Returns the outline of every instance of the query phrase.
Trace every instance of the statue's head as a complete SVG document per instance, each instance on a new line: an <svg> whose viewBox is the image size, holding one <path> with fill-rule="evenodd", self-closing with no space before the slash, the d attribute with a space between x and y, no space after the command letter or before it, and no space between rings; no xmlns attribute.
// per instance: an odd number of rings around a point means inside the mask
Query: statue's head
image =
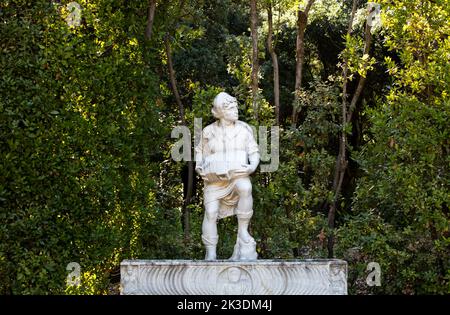
<svg viewBox="0 0 450 315"><path fill-rule="evenodd" d="M228 269L228 280L231 282L238 282L241 278L241 273L240 269L239 269L235 267L232 267Z"/></svg>
<svg viewBox="0 0 450 315"><path fill-rule="evenodd" d="M237 99L228 94L224 92L220 92L215 98L213 102L212 115L217 119L222 119L230 121L234 121L238 120L238 106Z"/></svg>

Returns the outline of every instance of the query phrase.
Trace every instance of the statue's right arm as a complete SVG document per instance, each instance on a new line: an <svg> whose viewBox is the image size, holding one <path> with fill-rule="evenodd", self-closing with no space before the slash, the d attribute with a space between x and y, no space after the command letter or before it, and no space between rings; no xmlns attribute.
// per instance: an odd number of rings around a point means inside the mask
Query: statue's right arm
<svg viewBox="0 0 450 315"><path fill-rule="evenodd" d="M202 175L203 171L203 153L205 145L206 140L204 136L204 132L203 130L201 137L201 138L198 144L195 148L195 171L200 175Z"/></svg>

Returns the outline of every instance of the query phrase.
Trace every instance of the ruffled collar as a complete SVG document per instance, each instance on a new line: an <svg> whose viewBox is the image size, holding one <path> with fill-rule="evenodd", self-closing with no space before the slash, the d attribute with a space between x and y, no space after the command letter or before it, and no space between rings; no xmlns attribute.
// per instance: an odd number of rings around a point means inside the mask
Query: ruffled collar
<svg viewBox="0 0 450 315"><path fill-rule="evenodd" d="M244 130L244 126L242 122L238 120L234 123L234 128L227 128L225 133L223 126L222 128L219 124L219 121L217 121L212 124L212 128L210 129L211 135L209 136L219 137L223 138L221 137L225 136L225 138L231 139L235 138L238 134Z"/></svg>

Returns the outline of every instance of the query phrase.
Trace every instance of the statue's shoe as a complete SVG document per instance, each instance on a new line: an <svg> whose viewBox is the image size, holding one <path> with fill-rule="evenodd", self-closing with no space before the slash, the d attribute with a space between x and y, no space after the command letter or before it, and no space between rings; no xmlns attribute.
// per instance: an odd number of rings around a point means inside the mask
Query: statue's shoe
<svg viewBox="0 0 450 315"><path fill-rule="evenodd" d="M244 242L241 240L239 241L240 245L239 244L240 254L240 260L257 260L256 243L255 241L252 237L248 242Z"/></svg>
<svg viewBox="0 0 450 315"><path fill-rule="evenodd" d="M252 238L247 242L243 241L242 239L238 238L236 244L235 244L233 253L229 260L257 260L256 244L255 240Z"/></svg>
<svg viewBox="0 0 450 315"><path fill-rule="evenodd" d="M239 251L240 253L239 246L239 241L237 241L234 247L233 253L231 257L230 256L229 260L239 260L239 255L240 257Z"/></svg>
<svg viewBox="0 0 450 315"><path fill-rule="evenodd" d="M206 245L206 251L205 260L208 261L212 261L217 259L216 254L216 246L210 245Z"/></svg>

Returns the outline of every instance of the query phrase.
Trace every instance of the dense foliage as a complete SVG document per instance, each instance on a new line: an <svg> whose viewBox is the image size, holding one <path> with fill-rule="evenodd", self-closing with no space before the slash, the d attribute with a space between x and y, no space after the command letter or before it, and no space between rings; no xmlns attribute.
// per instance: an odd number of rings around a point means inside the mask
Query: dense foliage
<svg viewBox="0 0 450 315"><path fill-rule="evenodd" d="M254 119L251 85L252 51L249 1L233 0L157 1L151 39L146 37L149 1L79 0L81 15L80 25L69 26L67 1L37 1L5 0L0 5L0 222L0 294L105 294L116 292L120 261L131 258L180 259L202 259L201 224L203 218L202 181L194 177L192 200L183 208L188 178L188 164L171 159L171 130L185 119L193 134L194 117L202 118L204 126L214 120L209 112L214 95L223 90L239 98L240 118L257 127L275 125L272 59L267 50L267 4L272 3L274 14L274 47L279 57L280 81L280 168L274 173L257 172L252 176L254 205L251 233L257 238L259 258L327 258L327 236L335 235L335 257L349 261L349 292L353 294L450 294L449 132L450 44L450 1L381 0L381 25L372 29L373 42L369 54L363 54L366 1L358 1L352 32L345 37L353 1L317 0L312 6L305 35L305 58L301 94L294 98L296 13L300 0L259 1L259 117ZM332 185L341 130L348 136L349 161L338 202L335 230L327 224L328 208L334 197ZM341 124L343 70L348 65L348 98L356 92L359 78L366 77L366 83L349 124ZM218 257L226 258L232 254L237 225L234 217L220 221ZM173 64L184 113L181 117L168 68L167 44L173 52ZM66 286L69 262L79 263L82 275L80 286ZM381 268L381 287L366 284L369 262L377 262ZM300 114L296 125L289 119L294 106ZM190 224L186 227L186 210Z"/></svg>

